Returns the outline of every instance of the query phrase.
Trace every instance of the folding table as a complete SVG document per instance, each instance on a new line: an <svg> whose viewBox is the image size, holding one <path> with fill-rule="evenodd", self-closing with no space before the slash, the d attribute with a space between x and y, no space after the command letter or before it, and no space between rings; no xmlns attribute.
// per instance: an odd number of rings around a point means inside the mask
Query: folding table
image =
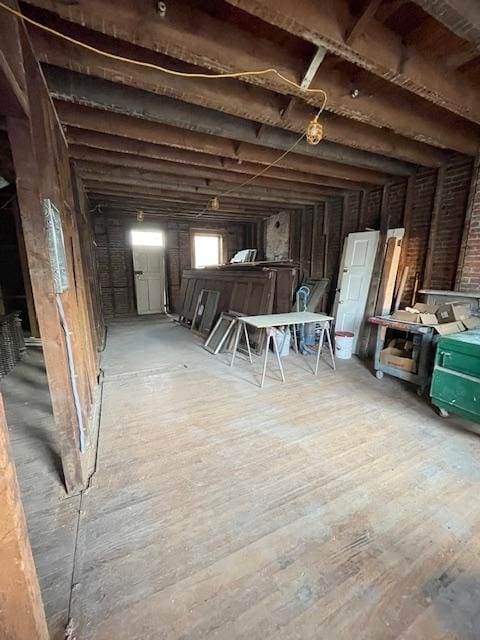
<svg viewBox="0 0 480 640"><path fill-rule="evenodd" d="M305 311L303 312L296 312L251 316L238 317L231 362L229 366L233 367L241 332L243 331L245 338L250 362L253 364L247 328L247 324L257 329L264 329L267 336L261 384L263 388L265 376L270 343L272 340L275 353L283 382L285 382L285 378L275 334L275 328L293 326L294 330L294 342L295 350L298 354L298 346L296 338L296 326L302 324L313 323L320 325L321 329L319 345L316 360L314 375L318 373L319 360L326 332L327 341L332 363L332 367L335 371L335 362L330 333L330 323L333 317L322 314Z"/></svg>

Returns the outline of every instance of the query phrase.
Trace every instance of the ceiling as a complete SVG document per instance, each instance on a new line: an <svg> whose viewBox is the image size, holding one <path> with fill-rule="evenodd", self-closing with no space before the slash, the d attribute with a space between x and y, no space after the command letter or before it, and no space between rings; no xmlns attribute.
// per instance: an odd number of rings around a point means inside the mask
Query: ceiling
<svg viewBox="0 0 480 640"><path fill-rule="evenodd" d="M439 167L454 153L475 156L480 144L480 4L461 0L322 0L177 0L169 2L122 0L30 0L20 5L25 16L103 52L185 73L233 73L273 68L302 88L295 87L274 73L225 79L182 77L99 54L29 25L29 31L69 143L70 154L83 181L93 208L135 215L138 210L163 217L255 220L282 209L297 209L361 189L369 190L410 175L420 166ZM322 95L305 89L324 89L329 96L321 118L325 139L315 147L298 138L322 105ZM213 196L220 196L220 209L212 212L208 203Z"/></svg>

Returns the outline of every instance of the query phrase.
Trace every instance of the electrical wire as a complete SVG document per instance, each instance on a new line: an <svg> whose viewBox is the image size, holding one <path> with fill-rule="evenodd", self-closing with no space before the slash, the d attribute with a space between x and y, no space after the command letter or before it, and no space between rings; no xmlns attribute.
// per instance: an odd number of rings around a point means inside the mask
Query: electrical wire
<svg viewBox="0 0 480 640"><path fill-rule="evenodd" d="M304 93L321 95L323 100L318 112L312 122L317 122L318 118L325 108L328 99L327 94L323 89L316 89L302 86L287 77L273 67L259 70L212 74L192 72L181 72L151 63L117 55L94 47L51 28L28 17L0 1L0 7L31 25L52 35L70 43L107 58L130 64L148 68L170 75L187 78L214 79L221 79L260 76L273 74L287 84ZM304 132L295 142L292 146L262 170L241 184L218 194L222 197L238 191L264 174L294 150L305 137L307 132ZM208 203L204 209L196 217L203 215L209 208Z"/></svg>
<svg viewBox="0 0 480 640"><path fill-rule="evenodd" d="M71 37L26 16L22 13L0 2L0 7L31 25L75 45L107 58L152 69L174 76L188 78L215 79L219 79L260 76L269 74L273 74L287 84L302 92L316 94L321 94L323 98L322 111L327 101L327 93L322 89L316 89L302 86L284 75L275 68L269 68L258 70L221 73L212 74L193 72L181 72L148 62L133 59L108 52L97 48Z"/></svg>

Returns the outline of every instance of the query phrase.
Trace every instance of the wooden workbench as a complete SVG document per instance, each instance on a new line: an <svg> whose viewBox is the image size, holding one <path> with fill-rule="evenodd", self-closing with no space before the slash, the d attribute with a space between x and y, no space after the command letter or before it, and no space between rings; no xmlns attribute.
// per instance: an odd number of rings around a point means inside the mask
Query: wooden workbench
<svg viewBox="0 0 480 640"><path fill-rule="evenodd" d="M430 383L431 373L430 374L433 355L432 345L435 335L435 330L433 326L404 321L400 321L389 316L376 316L368 319L370 323L377 325L377 333L374 360L374 364L376 376L379 380L383 377L384 373L410 382L418 386L417 395L422 395ZM381 351L385 348L385 342L386 334L388 329L395 329L421 336L421 342L416 359L417 363L417 372L415 373L403 370L399 368L384 364L380 360Z"/></svg>

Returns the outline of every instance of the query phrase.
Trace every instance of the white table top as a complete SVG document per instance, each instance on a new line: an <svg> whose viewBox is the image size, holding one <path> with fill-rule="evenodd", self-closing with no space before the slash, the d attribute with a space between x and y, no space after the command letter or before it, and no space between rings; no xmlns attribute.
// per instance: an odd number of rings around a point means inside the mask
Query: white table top
<svg viewBox="0 0 480 640"><path fill-rule="evenodd" d="M294 312L277 314L273 314L250 316L242 316L237 319L257 328L267 328L274 327L297 324L303 324L311 322L323 322L333 320L333 317L318 313L306 312Z"/></svg>

